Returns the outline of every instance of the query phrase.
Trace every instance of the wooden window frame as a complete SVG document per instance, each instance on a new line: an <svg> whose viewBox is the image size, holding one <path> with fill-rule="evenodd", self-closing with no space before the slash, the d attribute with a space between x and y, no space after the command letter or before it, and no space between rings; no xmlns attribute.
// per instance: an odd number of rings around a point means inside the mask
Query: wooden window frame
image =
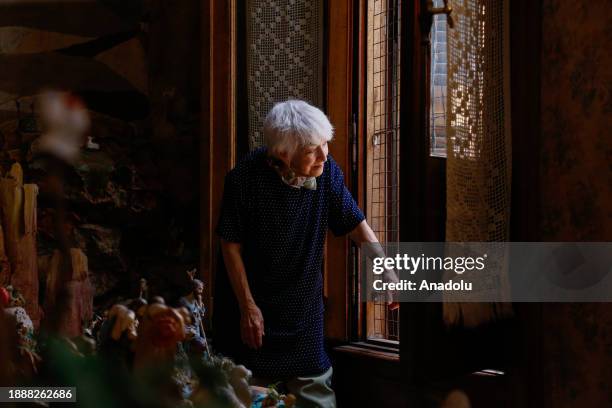
<svg viewBox="0 0 612 408"><path fill-rule="evenodd" d="M438 241L444 239L444 205L432 209L426 205L429 199L445 203L445 158L429 156L429 68L426 64L429 58L429 26L424 20L425 0L414 2L402 1L401 50L400 113L402 120L400 131L401 178L400 199L402 216L400 220L400 241ZM367 45L367 0L348 2L329 0L329 16L328 27L335 27L328 34L328 44L334 44L336 55L328 54L328 75L327 98L328 114L342 136L330 145L332 154L342 158L341 166L345 172L347 185L351 187L360 207L365 208L365 178L367 169L360 165L352 167L349 161L351 150L358 163L367 164L366 149L367 132L366 125L366 65L365 60ZM359 269L355 248L349 245L346 238L340 239L341 245L336 238L328 242L326 270L336 267L337 274L332 279L326 275L326 293L342 294L348 302L345 308L327 306L328 313L347 317L348 327L332 319L326 319L328 338L350 342L353 346L378 350L398 356L389 342L367 339L365 323L367 318L365 304L358 299ZM414 351L426 340L426 335L414 335L424 324L430 333L439 330L427 322L435 316L440 316L440 305L410 304L400 309L400 331L399 354L404 373L414 380L418 371L427 364L422 353ZM339 43L350 44L351 38L355 47L338 48ZM347 89L346 85L352 76L354 89ZM348 113L350 104L355 115L354 119ZM353 140L345 136L353 129ZM433 179L439 182L432 185L426 181ZM427 228L433 222L437 224L436 228ZM347 263L337 261L349 258ZM353 21L353 27L346 21ZM337 81L340 76L344 81ZM353 76L353 68L357 69Z"/></svg>
<svg viewBox="0 0 612 408"><path fill-rule="evenodd" d="M361 209L366 209L365 187L366 173L365 164L367 159L366 142L366 64L361 63L365 60L367 45L366 19L367 13L367 0L327 0L325 44L334 44L326 48L326 91L325 98L326 112L335 128L334 140L330 145L330 152L343 171L346 183ZM366 339L366 308L359 298L359 283L360 267L358 249L348 237L336 237L328 233L324 265L325 331L326 338L332 345L341 346L340 350L352 352L357 349L369 349L373 355L397 362L398 343ZM347 350L345 345L350 343Z"/></svg>
<svg viewBox="0 0 612 408"><path fill-rule="evenodd" d="M327 0L326 19L326 44L334 44L326 47L326 75L325 98L326 112L335 129L334 140L329 146L330 153L344 173L346 185L356 187L353 165L353 100L354 96L353 81L353 19L354 5L352 1L340 0ZM349 303L352 295L352 278L349 273L354 263L353 251L347 237L338 237L328 234L326 244L326 254L324 263L325 332L327 339L337 343L347 342L350 337L351 323ZM362 191L353 189L352 193L362 207Z"/></svg>
<svg viewBox="0 0 612 408"><path fill-rule="evenodd" d="M213 308L214 278L218 252L216 235L214 231L219 214L225 174L234 167L236 159L236 103L237 14L237 0L204 0L202 4L201 28L202 48L202 94L201 98L202 134L200 146L200 186L201 198L200 217L201 239L200 273L208 287L204 297L209 312L206 319L210 324Z"/></svg>
<svg viewBox="0 0 612 408"><path fill-rule="evenodd" d="M367 114L366 95L366 67L365 61L367 46L367 0L327 0L326 43L335 45L326 49L326 112L335 127L334 141L330 145L330 152L345 174L345 181L361 209L366 209L366 188L367 139L366 118ZM397 360L399 343L375 339L367 339L366 330L367 308L359 299L359 283L360 267L357 247L346 237L335 237L329 233L326 244L324 296L326 301L325 327L327 340L336 345L351 343L350 350L357 348L373 350L374 356L383 355L385 359Z"/></svg>

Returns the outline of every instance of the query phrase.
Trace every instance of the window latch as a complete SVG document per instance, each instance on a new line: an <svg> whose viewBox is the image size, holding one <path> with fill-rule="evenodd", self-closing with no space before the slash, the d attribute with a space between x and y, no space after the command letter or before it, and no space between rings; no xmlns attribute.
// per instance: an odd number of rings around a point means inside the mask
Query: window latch
<svg viewBox="0 0 612 408"><path fill-rule="evenodd" d="M449 4L449 0L443 0L444 7L434 7L434 0L427 0L427 12L432 16L438 14L445 14L447 17L447 23L450 28L454 28L454 21L451 15L452 12L452 8Z"/></svg>

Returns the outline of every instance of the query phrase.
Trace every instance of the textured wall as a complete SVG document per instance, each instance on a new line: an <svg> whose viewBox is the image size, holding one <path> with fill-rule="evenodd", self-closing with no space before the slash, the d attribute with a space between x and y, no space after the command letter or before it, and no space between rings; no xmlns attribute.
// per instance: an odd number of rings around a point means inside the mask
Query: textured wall
<svg viewBox="0 0 612 408"><path fill-rule="evenodd" d="M611 91L612 77L610 45L612 41L612 17L609 0L544 0L543 5L542 30L541 101L542 148L540 174L542 226L543 240L556 241L612 241L612 98ZM597 407L612 406L612 370L612 304L568 304L564 305L544 305L542 334L544 390L548 407Z"/></svg>
<svg viewBox="0 0 612 408"><path fill-rule="evenodd" d="M612 40L610 3L604 0L545 0L543 9L542 80L542 192L545 204L543 221L544 232L547 236L561 240L593 240L612 239L612 143L609 136L612 126L612 69L610 47Z"/></svg>

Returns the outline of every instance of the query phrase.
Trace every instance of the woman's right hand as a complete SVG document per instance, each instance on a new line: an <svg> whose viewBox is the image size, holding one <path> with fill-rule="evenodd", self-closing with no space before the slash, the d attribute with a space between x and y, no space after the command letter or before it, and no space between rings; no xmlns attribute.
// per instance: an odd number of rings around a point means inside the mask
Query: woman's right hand
<svg viewBox="0 0 612 408"><path fill-rule="evenodd" d="M264 333L264 321L263 316L259 308L253 303L249 303L241 312L241 321L240 323L242 340L244 344L253 349L257 349L261 347Z"/></svg>

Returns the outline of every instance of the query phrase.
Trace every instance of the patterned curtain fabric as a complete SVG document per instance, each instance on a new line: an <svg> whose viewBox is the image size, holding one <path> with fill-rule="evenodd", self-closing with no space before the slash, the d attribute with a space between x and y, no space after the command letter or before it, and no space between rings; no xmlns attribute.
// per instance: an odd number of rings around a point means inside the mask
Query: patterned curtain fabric
<svg viewBox="0 0 612 408"><path fill-rule="evenodd" d="M304 100L322 109L322 65L324 53L322 43L323 25L323 0L247 0L247 48L249 139L249 147L253 149L263 144L262 124L266 115L274 103L294 98Z"/></svg>
<svg viewBox="0 0 612 408"><path fill-rule="evenodd" d="M509 240L509 232L511 189L511 152L509 78L508 0L453 0L452 4L455 27L448 30L448 100L449 114L447 120L447 211L446 236L448 242L501 242ZM512 309L509 303L489 304L446 303L443 309L446 323L473 326L510 314ZM496 263L490 272L500 278L502 283L506 282L507 255L500 245L500 252L493 257L489 253L489 259L495 258Z"/></svg>

